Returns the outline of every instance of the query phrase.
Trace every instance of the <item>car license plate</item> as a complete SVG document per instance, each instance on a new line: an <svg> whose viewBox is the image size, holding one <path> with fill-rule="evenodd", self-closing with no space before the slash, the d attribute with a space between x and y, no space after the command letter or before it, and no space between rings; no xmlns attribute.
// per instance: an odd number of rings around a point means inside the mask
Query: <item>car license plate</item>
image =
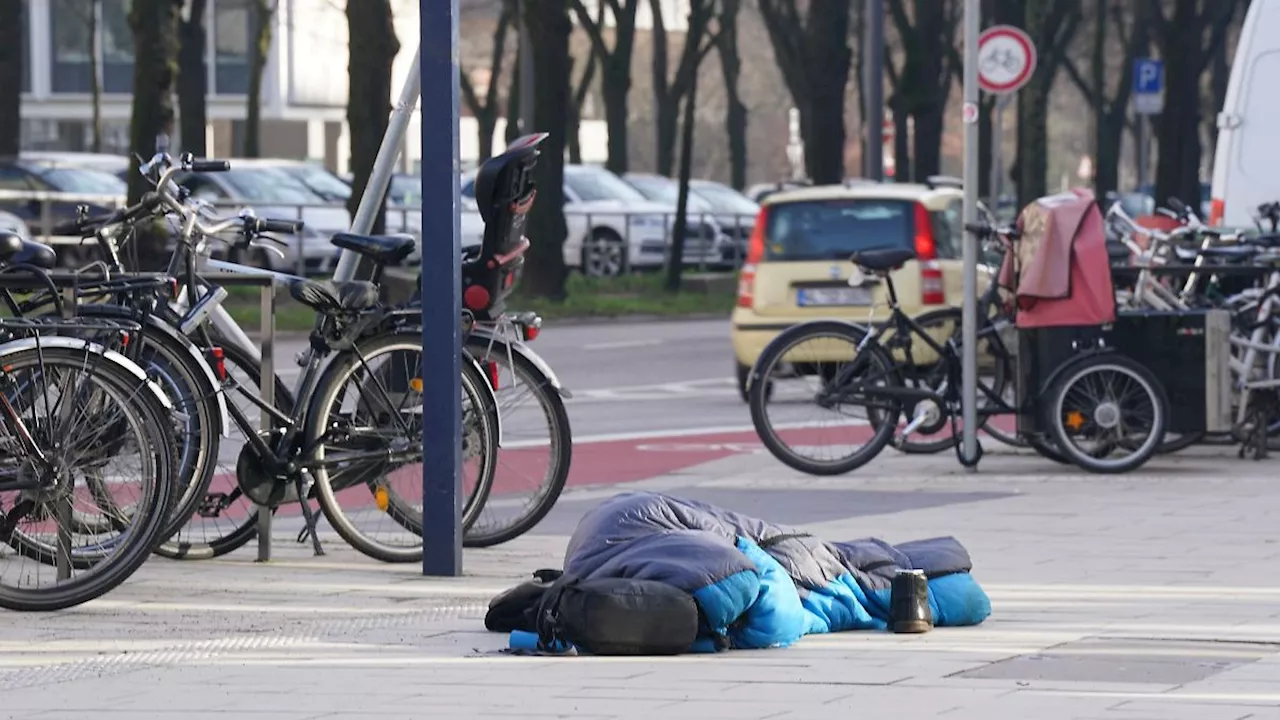
<svg viewBox="0 0 1280 720"><path fill-rule="evenodd" d="M802 307L819 306L867 306L872 304L871 292L865 288L842 287L834 288L816 288L798 289L797 304Z"/></svg>

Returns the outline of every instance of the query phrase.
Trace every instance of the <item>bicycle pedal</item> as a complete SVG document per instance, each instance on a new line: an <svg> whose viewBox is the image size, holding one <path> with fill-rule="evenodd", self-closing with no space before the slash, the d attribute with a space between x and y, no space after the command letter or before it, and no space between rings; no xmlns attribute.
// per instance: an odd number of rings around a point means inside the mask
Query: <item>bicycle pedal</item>
<svg viewBox="0 0 1280 720"><path fill-rule="evenodd" d="M210 519L215 519L220 517L221 512L230 505L228 493L207 493L200 503L197 509L197 513L201 518Z"/></svg>

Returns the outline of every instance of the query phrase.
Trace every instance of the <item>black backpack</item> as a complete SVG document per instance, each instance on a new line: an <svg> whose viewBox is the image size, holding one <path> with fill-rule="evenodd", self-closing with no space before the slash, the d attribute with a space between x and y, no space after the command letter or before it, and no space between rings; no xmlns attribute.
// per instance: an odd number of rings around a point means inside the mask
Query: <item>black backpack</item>
<svg viewBox="0 0 1280 720"><path fill-rule="evenodd" d="M563 574L561 570L544 569L533 572L533 579L510 588L492 599L485 617L485 627L490 631L507 633L518 630L536 632L535 621L537 609L545 593Z"/></svg>
<svg viewBox="0 0 1280 720"><path fill-rule="evenodd" d="M672 655L688 652L696 641L699 628L699 610L691 595L671 585L656 581L620 578L582 579L564 576L544 592L536 612L535 625L539 648L543 650L559 651L567 644L594 655Z"/></svg>

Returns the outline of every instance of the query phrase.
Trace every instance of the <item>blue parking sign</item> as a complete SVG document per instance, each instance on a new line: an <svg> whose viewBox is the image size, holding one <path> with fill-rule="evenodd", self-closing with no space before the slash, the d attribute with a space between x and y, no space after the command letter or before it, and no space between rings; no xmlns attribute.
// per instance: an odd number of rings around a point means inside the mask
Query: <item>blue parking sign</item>
<svg viewBox="0 0 1280 720"><path fill-rule="evenodd" d="M1136 111L1142 114L1159 114L1163 108L1164 82L1163 60L1148 58L1139 58L1134 61L1133 72L1133 97Z"/></svg>

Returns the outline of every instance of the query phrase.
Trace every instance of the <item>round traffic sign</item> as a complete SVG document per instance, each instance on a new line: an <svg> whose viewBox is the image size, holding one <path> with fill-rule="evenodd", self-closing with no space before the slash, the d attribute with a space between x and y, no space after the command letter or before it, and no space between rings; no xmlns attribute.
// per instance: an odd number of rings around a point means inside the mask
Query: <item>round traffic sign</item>
<svg viewBox="0 0 1280 720"><path fill-rule="evenodd" d="M1036 50L1031 38L1021 29L1007 25L989 27L980 35L977 53L979 84L984 91L994 94L1008 94L1020 89L1030 78L1036 66Z"/></svg>

